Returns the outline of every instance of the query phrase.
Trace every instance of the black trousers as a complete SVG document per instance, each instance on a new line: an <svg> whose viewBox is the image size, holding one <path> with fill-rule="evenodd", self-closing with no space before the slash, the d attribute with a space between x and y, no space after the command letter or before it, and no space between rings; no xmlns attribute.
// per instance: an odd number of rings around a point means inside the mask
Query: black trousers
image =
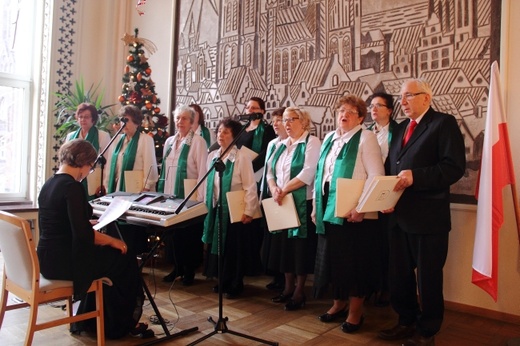
<svg viewBox="0 0 520 346"><path fill-rule="evenodd" d="M443 283L443 268L447 257L449 233L433 234L417 234L405 232L397 225L390 229L389 238L389 245L390 257L389 268L391 303L394 309L399 314L399 325L410 325L415 324L418 331L422 336L427 337L435 335L440 329L442 323L444 312ZM417 291L420 295L417 300Z"/></svg>

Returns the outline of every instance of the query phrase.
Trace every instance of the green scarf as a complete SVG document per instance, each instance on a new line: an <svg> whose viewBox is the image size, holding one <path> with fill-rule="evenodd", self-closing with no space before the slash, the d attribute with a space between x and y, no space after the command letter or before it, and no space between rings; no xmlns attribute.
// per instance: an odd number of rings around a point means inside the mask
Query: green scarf
<svg viewBox="0 0 520 346"><path fill-rule="evenodd" d="M85 139L91 143L97 152L99 152L99 134L98 129L94 126L92 126L89 130ZM97 196L93 195L88 195L88 184L87 179L83 179L82 182L83 188L84 186L86 193L87 191L88 200L92 200ZM70 138L70 140L76 139L79 138L80 132L81 132L81 128L80 128L74 132L73 133Z"/></svg>
<svg viewBox="0 0 520 346"><path fill-rule="evenodd" d="M125 184L124 171L133 170L138 144L140 133L138 129L131 139L124 153L122 163L119 180L119 191L125 191ZM109 176L110 178L108 184L108 193L112 193L116 191L115 190L117 185L115 179L115 174L117 165L117 161L119 153L121 149L126 138L126 134L123 134L120 139L113 154L112 154L110 171Z"/></svg>
<svg viewBox="0 0 520 346"><path fill-rule="evenodd" d="M214 181L216 169L212 169L207 179L206 200L206 204L208 211L204 221L204 229L202 239L205 244L212 243L211 252L213 254L218 254L218 235L219 213L216 213L217 209L213 205ZM226 194L230 190L234 167L234 161L228 160L226 166L222 179L222 198L221 202L222 212L222 226L221 235L222 233L221 245L223 251L226 238L229 219L229 209ZM216 162L215 158L212 163Z"/></svg>
<svg viewBox="0 0 520 346"><path fill-rule="evenodd" d="M185 198L184 184L184 180L187 179L187 160L194 134L194 132L190 131L182 145L177 167L175 185L173 193L177 198ZM158 188L158 192L164 192L165 178L167 167L162 167L161 172ZM170 144L167 150L166 154L163 158L163 164L166 163L166 159L170 153L172 148Z"/></svg>
<svg viewBox="0 0 520 346"><path fill-rule="evenodd" d="M86 137L85 136L85 140L89 141L94 147L96 150L96 152L99 152L99 134L98 129L94 126L92 126L89 130ZM70 139L78 139L81 131L81 128L78 129L78 130L73 133Z"/></svg>
<svg viewBox="0 0 520 346"><path fill-rule="evenodd" d="M263 121L260 121L260 122L255 130L251 150L252 150L257 153L260 153L262 147L263 137L265 129L265 125Z"/></svg>
<svg viewBox="0 0 520 346"><path fill-rule="evenodd" d="M172 144L168 144L170 145L167 147L165 155L163 157L160 177L158 182L158 186L157 188L158 192L164 193L165 179L167 168L165 165L166 163L166 159L170 153L172 149Z"/></svg>
<svg viewBox="0 0 520 346"><path fill-rule="evenodd" d="M208 149L211 145L211 138L209 129L204 126L201 125L201 135L206 142Z"/></svg>
<svg viewBox="0 0 520 346"><path fill-rule="evenodd" d="M324 221L335 224L342 225L344 220L343 218L334 217L335 210L336 194L336 184L337 178L351 178L354 170L362 130L361 129L352 136L352 137L341 149L336 159L329 189L327 204L323 211L323 202L322 185L326 158L333 144L333 135L329 136L323 145L318 163L315 185L316 231L319 234L325 234Z"/></svg>
<svg viewBox="0 0 520 346"><path fill-rule="evenodd" d="M267 163L274 152L275 147L276 149L276 144L281 140L279 139L275 142L269 147L267 151L265 163L263 168L263 172L261 184L262 188L260 195L261 199L267 198L268 196L268 186L266 177L267 169Z"/></svg>
<svg viewBox="0 0 520 346"><path fill-rule="evenodd" d="M293 197L300 222L300 227L288 229L288 238L307 238L307 214L306 191L306 187L305 185L291 192ZM300 173L304 166L306 147L310 134L308 134L305 141L298 144L292 157L290 173L290 179L292 179ZM276 181L276 164L280 156L287 148L285 145L280 145L273 157L272 164L273 175Z"/></svg>

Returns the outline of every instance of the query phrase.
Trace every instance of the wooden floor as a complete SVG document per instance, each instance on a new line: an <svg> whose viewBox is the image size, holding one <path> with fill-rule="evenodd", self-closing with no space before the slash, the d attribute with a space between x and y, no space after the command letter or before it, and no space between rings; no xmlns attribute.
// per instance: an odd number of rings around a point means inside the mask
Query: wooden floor
<svg viewBox="0 0 520 346"><path fill-rule="evenodd" d="M366 302L365 323L361 330L354 334L345 334L339 329L340 322L328 324L317 321L317 316L327 310L332 300L327 299L315 300L310 298L312 280L308 280L307 295L307 304L303 310L289 312L283 310L283 305L272 303L270 298L276 295L264 288L271 278L266 276L246 277L244 294L241 298L234 300L223 299L223 317L230 318L225 324L229 331L236 332L285 345L400 345L402 342L385 342L377 338L377 332L381 329L392 327L396 321L396 316L390 307L376 307L370 302ZM219 320L218 294L213 293L211 289L216 283L197 274L194 285L186 288L179 281L171 285L162 282L162 278L168 271L168 266L158 264L158 268L145 267L143 275L164 319L168 322L169 333L173 334L193 328L199 328L195 332L162 341L158 344L179 345L186 345L214 331L214 326L208 322L208 317ZM447 310L441 331L436 337L436 345L497 345L520 346L520 326L517 325ZM54 346L77 345L96 345L95 335L71 336L66 326L61 326L36 333L33 344ZM28 317L28 310L7 312L0 334L0 345L23 345ZM262 344L228 332L216 334L203 341L200 345L255 345ZM155 315L153 308L147 300L142 321L147 321L156 334L157 339L165 336L162 326L151 323L150 317ZM138 345L155 339L137 339L130 336L119 340L107 340L107 345ZM43 306L40 310L40 321L51 315L64 313L59 307Z"/></svg>

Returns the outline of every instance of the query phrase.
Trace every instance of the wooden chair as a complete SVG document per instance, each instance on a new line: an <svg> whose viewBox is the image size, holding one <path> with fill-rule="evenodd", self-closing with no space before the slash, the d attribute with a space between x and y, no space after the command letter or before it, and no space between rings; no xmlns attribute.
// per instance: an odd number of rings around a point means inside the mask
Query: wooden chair
<svg viewBox="0 0 520 346"><path fill-rule="evenodd" d="M111 284L109 279L103 278L94 281L88 291L95 292L96 300L96 310L91 312L73 316L72 310L73 282L71 281L45 279L40 273L40 267L33 238L28 221L19 217L6 212L0 211L0 250L4 259L4 264L0 312L0 329L6 311L27 307L30 307L29 321L24 345L31 345L35 331L51 328L56 326L88 319L96 317L97 326L97 345L105 345L103 299L103 283ZM65 317L41 323L37 323L38 308L40 304L52 302L66 299L66 309L67 313ZM9 292L13 294L25 302L7 305Z"/></svg>

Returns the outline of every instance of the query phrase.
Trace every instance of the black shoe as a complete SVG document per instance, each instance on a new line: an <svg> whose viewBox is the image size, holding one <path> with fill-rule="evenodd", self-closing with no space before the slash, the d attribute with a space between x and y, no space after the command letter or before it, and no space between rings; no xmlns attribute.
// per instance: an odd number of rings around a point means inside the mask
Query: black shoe
<svg viewBox="0 0 520 346"><path fill-rule="evenodd" d="M346 333L353 333L359 330L363 324L364 320L364 316L361 316L360 320L358 324L353 324L349 322L343 322L341 325L341 330Z"/></svg>
<svg viewBox="0 0 520 346"><path fill-rule="evenodd" d="M425 337L418 334L411 338L409 339L402 345L406 346L417 346L415 345L424 346L434 346L435 344L434 340L434 336L429 337Z"/></svg>
<svg viewBox="0 0 520 346"><path fill-rule="evenodd" d="M415 327L413 326L406 326L397 324L397 325L390 329L380 331L378 334L378 338L385 340L397 340L411 337L414 335L415 331Z"/></svg>
<svg viewBox="0 0 520 346"><path fill-rule="evenodd" d="M173 270L172 272L167 275L163 278L163 282L171 282L175 281L175 279L179 276L176 271L177 270Z"/></svg>
<svg viewBox="0 0 520 346"><path fill-rule="evenodd" d="M182 279L182 284L185 286L190 286L194 283L194 279L195 273L191 273L189 274L185 274Z"/></svg>
<svg viewBox="0 0 520 346"><path fill-rule="evenodd" d="M329 323L327 322L332 322L338 318L346 318L348 314L348 310L341 310L335 313L331 314L330 314L327 312L317 317L322 322Z"/></svg>
<svg viewBox="0 0 520 346"><path fill-rule="evenodd" d="M272 302L277 303L284 303L288 301L292 296L293 293L287 294L287 295L282 292L278 296L271 298Z"/></svg>
<svg viewBox="0 0 520 346"><path fill-rule="evenodd" d="M298 310L304 307L306 302L306 298L304 295L300 301L293 300L295 299L290 299L288 303L286 303L285 308L286 311L293 311Z"/></svg>
<svg viewBox="0 0 520 346"><path fill-rule="evenodd" d="M225 297L228 299L235 299L239 297L242 293L242 289L238 288L231 288L225 293Z"/></svg>
<svg viewBox="0 0 520 346"><path fill-rule="evenodd" d="M266 288L269 290L280 291L284 289L284 283L280 283L280 282L273 281L266 285Z"/></svg>

